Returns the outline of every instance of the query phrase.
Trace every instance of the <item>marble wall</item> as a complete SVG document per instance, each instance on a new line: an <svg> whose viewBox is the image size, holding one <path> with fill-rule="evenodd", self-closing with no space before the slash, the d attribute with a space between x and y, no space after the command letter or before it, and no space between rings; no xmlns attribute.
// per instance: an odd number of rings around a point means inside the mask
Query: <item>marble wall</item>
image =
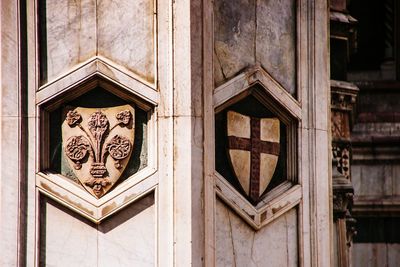
<svg viewBox="0 0 400 267"><path fill-rule="evenodd" d="M233 77L244 69L251 66L258 64L262 65L285 89L293 95L296 91L296 4L294 0L272 1L264 0L260 1L252 0L218 0L214 2L215 22L214 31L215 41L214 39L215 53L214 61L215 83L218 85Z"/></svg>
<svg viewBox="0 0 400 267"><path fill-rule="evenodd" d="M40 240L40 266L151 266L155 266L156 254L156 233L155 214L154 195L149 195L134 203L120 212L108 218L101 224L97 225L87 220L50 199L43 197L41 201Z"/></svg>
<svg viewBox="0 0 400 267"><path fill-rule="evenodd" d="M96 55L102 56L118 64L132 72L150 83L155 83L155 12L154 1L147 0L135 1L126 0L122 1L68 0L41 0L39 5L40 25L39 29L40 47L40 63L42 84L52 80Z"/></svg>
<svg viewBox="0 0 400 267"><path fill-rule="evenodd" d="M0 189L0 265L13 266L305 266L329 266L330 243L328 113L328 85L326 56L327 22L327 7L324 1L217 0L213 1L125 0L96 1L92 0L40 0L36 1L6 1L1 4L1 104L1 129L0 148L1 164ZM284 189L257 207L247 203L233 211L217 197L215 164L215 129L216 87L236 76L248 67L257 67L257 74L242 83L260 81L270 86L271 101L279 101L298 121L293 153L298 153L297 176L287 180ZM46 116L51 111L91 90L99 86L146 109L148 114L146 166L140 176L133 175L118 184L104 196L97 199L46 167L48 148L47 128L52 127ZM299 70L296 62L299 43L311 46L301 51L304 70ZM238 93L233 88L224 99L228 102ZM296 37L298 27L305 31L301 42ZM46 189L43 185L45 180L53 186ZM86 205L71 205L75 200Z"/></svg>
<svg viewBox="0 0 400 267"><path fill-rule="evenodd" d="M218 200L216 206L216 266L220 267L229 266L247 266L251 267L262 266L298 266L298 243L297 220L297 212L294 208L257 232L245 222L228 207Z"/></svg>

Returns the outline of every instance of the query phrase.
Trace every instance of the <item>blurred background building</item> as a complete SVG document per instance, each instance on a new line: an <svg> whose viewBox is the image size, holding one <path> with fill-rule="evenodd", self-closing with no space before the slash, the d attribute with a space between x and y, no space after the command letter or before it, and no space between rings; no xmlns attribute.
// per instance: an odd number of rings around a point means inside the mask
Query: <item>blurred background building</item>
<svg viewBox="0 0 400 267"><path fill-rule="evenodd" d="M333 169L334 213L337 248L337 266L399 266L400 258L400 98L400 2L392 0L375 1L371 0L331 0L330 5L331 85Z"/></svg>

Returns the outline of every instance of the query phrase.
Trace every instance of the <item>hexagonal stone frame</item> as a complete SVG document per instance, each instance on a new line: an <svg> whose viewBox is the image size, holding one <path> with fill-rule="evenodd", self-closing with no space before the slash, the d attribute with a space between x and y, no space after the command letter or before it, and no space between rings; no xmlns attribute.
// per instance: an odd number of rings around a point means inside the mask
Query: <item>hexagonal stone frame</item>
<svg viewBox="0 0 400 267"><path fill-rule="evenodd" d="M302 189L298 182L298 169L297 165L298 157L298 141L299 129L298 125L301 120L302 109L299 102L295 99L259 65L248 69L214 90L213 99L213 105L215 113L219 112L250 95L255 96L259 101L265 105L282 120L288 125L288 158L288 167L287 180L274 188L264 196L262 200L255 206L253 205L220 174L214 169L215 186L215 190L220 199L233 209L240 217L256 230L260 229L300 203L302 196ZM255 85L260 85L255 89ZM262 88L261 93L259 88Z"/></svg>
<svg viewBox="0 0 400 267"><path fill-rule="evenodd" d="M159 101L159 95L154 86L126 72L120 67L101 57L95 57L68 73L41 87L36 94L37 114L41 114L37 119L37 137L38 157L37 165L39 169L36 175L36 186L38 191L94 222L99 223L107 217L120 210L131 203L156 189L158 178L156 174L157 166L156 158L157 152L156 134L157 128L154 110ZM43 140L47 140L49 122L47 118L50 111L55 109L65 102L75 99L81 95L97 87L98 86L127 101L134 103L148 113L148 148L147 166L132 175L103 196L97 199L85 190L59 174L45 170L49 167L48 146Z"/></svg>

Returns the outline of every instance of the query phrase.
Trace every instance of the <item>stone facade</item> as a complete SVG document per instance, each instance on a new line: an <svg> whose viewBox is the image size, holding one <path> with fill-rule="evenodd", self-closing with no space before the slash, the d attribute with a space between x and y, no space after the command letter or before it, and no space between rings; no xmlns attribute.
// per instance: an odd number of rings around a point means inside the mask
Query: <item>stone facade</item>
<svg viewBox="0 0 400 267"><path fill-rule="evenodd" d="M187 1L151 0L96 1L48 0L1 2L1 45L0 226L0 266L330 266L334 263L331 167L331 123L328 39L329 9L327 1L299 0L266 1L220 0ZM232 128L243 142L233 148L236 154L227 154L229 148L223 145L235 136L225 133L227 112L237 112L249 119L249 128ZM346 180L345 148L339 147L337 168ZM348 127L346 109L339 108L332 116L345 119L337 128Z"/></svg>

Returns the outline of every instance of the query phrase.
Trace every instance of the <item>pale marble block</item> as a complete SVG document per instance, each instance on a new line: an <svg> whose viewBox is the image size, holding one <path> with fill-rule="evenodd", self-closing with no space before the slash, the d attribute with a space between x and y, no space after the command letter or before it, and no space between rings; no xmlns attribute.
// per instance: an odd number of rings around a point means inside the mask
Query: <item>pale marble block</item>
<svg viewBox="0 0 400 267"><path fill-rule="evenodd" d="M273 1L238 0L232 1L222 0L218 0L214 2L214 35L215 39L214 46L214 72L215 82L217 86L228 80L238 74L242 70L255 64L261 64L265 69L272 76L291 94L295 94L296 88L296 20L297 14L295 1L291 0Z"/></svg>
<svg viewBox="0 0 400 267"><path fill-rule="evenodd" d="M41 17L41 28L42 36L40 36L41 53L41 69L44 80L50 81L65 72L68 71L76 65L96 55L96 0L83 0L79 1L67 0L46 0L45 7L41 7L41 12L45 12L46 17Z"/></svg>
<svg viewBox="0 0 400 267"><path fill-rule="evenodd" d="M43 198L41 208L41 230L40 262L41 266L145 266L155 266L156 258L156 235L155 214L154 195L150 194L127 207L98 225L92 223L50 199Z"/></svg>
<svg viewBox="0 0 400 267"><path fill-rule="evenodd" d="M97 230L95 225L84 219L79 215L55 202L46 198L42 198L41 202L40 243L40 266L56 267L67 266L73 266L88 267L97 266Z"/></svg>
<svg viewBox="0 0 400 267"><path fill-rule="evenodd" d="M270 1L262 0L264 1L258 1L256 19L257 17L256 40L256 60L290 93L294 95L296 84L296 9L294 0Z"/></svg>
<svg viewBox="0 0 400 267"><path fill-rule="evenodd" d="M125 67L149 82L155 82L155 69L154 16L154 9L153 0L113 0L111 1L98 1L97 15L98 25L98 50L99 54Z"/></svg>
<svg viewBox="0 0 400 267"><path fill-rule="evenodd" d="M271 267L276 266L298 266L297 215L296 209L292 209L268 225L256 232L245 222L220 201L217 201L216 206L216 266L243 266L254 267L267 266Z"/></svg>
<svg viewBox="0 0 400 267"><path fill-rule="evenodd" d="M214 10L215 14L214 19L214 52L215 50L214 64L220 67L223 77L216 75L216 78L220 78L227 79L231 78L241 70L255 64L255 33L256 29L255 6L255 0L218 0L214 2ZM217 85L221 84L224 80L216 80Z"/></svg>
<svg viewBox="0 0 400 267"><path fill-rule="evenodd" d="M155 266L156 254L155 250L156 246L156 235L155 214L154 195L152 194L137 201L101 223L98 228L98 267L102 266L106 267L111 266L115 267L124 266Z"/></svg>
<svg viewBox="0 0 400 267"><path fill-rule="evenodd" d="M17 260L16 254L18 250L18 245L17 234L19 229L18 224L19 210L16 206L19 200L19 173L18 175L20 155L18 150L19 138L19 134L18 129L19 121L19 117L0 117L0 134L1 138L0 147L0 226L0 266L16 266Z"/></svg>

